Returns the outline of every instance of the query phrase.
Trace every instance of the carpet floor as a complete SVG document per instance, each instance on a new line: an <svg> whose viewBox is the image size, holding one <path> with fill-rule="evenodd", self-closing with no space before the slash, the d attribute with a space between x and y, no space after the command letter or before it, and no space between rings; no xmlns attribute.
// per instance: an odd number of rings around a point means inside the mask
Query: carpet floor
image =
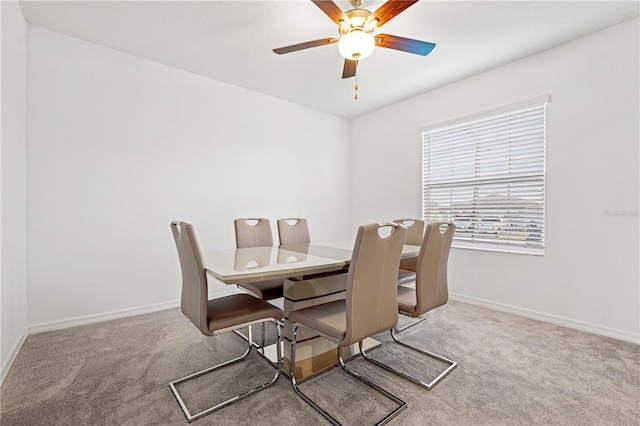
<svg viewBox="0 0 640 426"><path fill-rule="evenodd" d="M402 333L404 340L457 361L459 366L430 392L357 357L348 363L350 367L408 402L408 407L389 424L428 425L640 425L640 345L600 336L452 301L428 314L428 320ZM168 385L171 381L238 355L243 351L243 340L232 332L212 338L204 336L176 309L31 335L24 344L0 390L0 421L1 425L187 425L186 420ZM323 425L329 423L295 395L287 378L282 375L274 386L197 421L195 425ZM372 424L394 405L336 368L301 384L302 388L347 425ZM183 389L188 407L194 410L224 399L236 389L266 382L276 371L254 352L244 363L198 379ZM428 380L434 376L438 362L419 358L412 352L392 343L388 332L377 336L384 344L371 355Z"/></svg>

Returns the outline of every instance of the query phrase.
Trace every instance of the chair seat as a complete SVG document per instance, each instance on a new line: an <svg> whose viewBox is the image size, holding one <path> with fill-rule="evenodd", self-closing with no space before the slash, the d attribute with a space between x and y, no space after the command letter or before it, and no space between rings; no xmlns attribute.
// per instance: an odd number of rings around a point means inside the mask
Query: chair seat
<svg viewBox="0 0 640 426"><path fill-rule="evenodd" d="M291 324L298 323L305 325L338 341L343 341L346 335L346 312L345 299L335 301L297 310L293 312L289 315L288 320Z"/></svg>
<svg viewBox="0 0 640 426"><path fill-rule="evenodd" d="M254 321L272 318L279 320L283 320L283 312L276 307L262 300L247 294L236 294L220 298L209 300L207 317L209 330L214 331L236 326Z"/></svg>
<svg viewBox="0 0 640 426"><path fill-rule="evenodd" d="M408 270L400 269L398 273L398 285L401 285L416 281L416 273Z"/></svg>
<svg viewBox="0 0 640 426"><path fill-rule="evenodd" d="M397 290L398 290L398 309L408 314L413 314L416 310L417 305L416 290L410 287L399 286Z"/></svg>
<svg viewBox="0 0 640 426"><path fill-rule="evenodd" d="M279 298L283 297L283 287L284 283L282 279L275 280L269 280L239 284L238 286L247 290L254 294L259 298L265 300L270 300Z"/></svg>

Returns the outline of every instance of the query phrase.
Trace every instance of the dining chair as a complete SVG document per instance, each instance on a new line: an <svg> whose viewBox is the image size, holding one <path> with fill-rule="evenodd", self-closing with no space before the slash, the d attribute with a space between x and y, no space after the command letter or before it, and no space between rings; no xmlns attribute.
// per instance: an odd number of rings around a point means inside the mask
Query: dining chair
<svg viewBox="0 0 640 426"><path fill-rule="evenodd" d="M424 230L424 221L419 219L396 219L392 222L405 225L407 228L407 236L405 242L405 244L421 246ZM398 285L403 285L415 281L416 277L415 273L417 268L418 256L412 256L401 260L398 275Z"/></svg>
<svg viewBox="0 0 640 426"><path fill-rule="evenodd" d="M453 223L443 223L435 222L427 225L426 231L422 242L417 267L415 289L408 286L398 286L398 307L399 313L415 318L420 317L429 311L447 303L448 299L448 287L447 272L449 255L456 227ZM383 364L370 358L366 352L362 352L363 357L369 359L380 366L430 390L457 366L457 362L409 344L398 339L397 333L418 323L415 322L399 330L393 328L389 331L394 341L412 350L436 359L448 365L446 369L429 382L424 381L400 372L387 364ZM444 231L440 230L445 227Z"/></svg>
<svg viewBox="0 0 640 426"><path fill-rule="evenodd" d="M362 342L365 338L394 327L398 321L396 277L406 233L406 227L399 224L370 224L359 227L347 276L346 299L338 300L293 311L288 318L293 327L291 354L291 379L294 391L298 395L334 425L340 425L339 421L322 408L300 389L296 380L296 336L299 328L307 329L337 344L338 365L346 372L396 403L397 407L376 424L381 424L389 420L406 407L406 402L357 373L346 367L342 355L342 349L358 342L362 352ZM317 281L330 280L342 280L344 275L321 277ZM380 231L384 228L390 228L389 236L381 236Z"/></svg>
<svg viewBox="0 0 640 426"><path fill-rule="evenodd" d="M270 220L266 218L239 218L234 220L234 225L236 244L236 248L269 247L273 247L273 239ZM272 301L283 298L284 286L284 279L270 279L260 281L236 284L238 287L245 290L266 301ZM254 344L264 350L266 343L266 332L264 324L261 329L261 336L260 345ZM241 336L246 337L242 333L236 332Z"/></svg>
<svg viewBox="0 0 640 426"><path fill-rule="evenodd" d="M284 218L277 220L277 226L280 245L295 244L306 244L311 243L307 220L303 218Z"/></svg>
<svg viewBox="0 0 640 426"><path fill-rule="evenodd" d="M262 247L265 246L273 247L273 238L269 219L263 218L240 218L234 220L234 224L236 243L236 248ZM254 294L262 300L271 300L283 297L283 279L275 279L239 284L237 286Z"/></svg>
<svg viewBox="0 0 640 426"><path fill-rule="evenodd" d="M224 332L249 327L248 347L242 355L222 363L171 382L170 387L185 415L189 423L224 407L234 403L274 384L279 377L282 367L282 359L280 347L282 336L280 322L284 316L282 311L269 303L247 294L236 294L219 298L208 300L208 279L201 251L192 225L185 222L175 221L170 224L177 249L182 272L181 311L205 336L216 336ZM249 355L252 349L251 325L272 321L276 326L278 338L276 375L267 382L192 415L177 388L179 384L245 360ZM211 389L209 393L216 393L217 389ZM222 383L224 379L217 382Z"/></svg>

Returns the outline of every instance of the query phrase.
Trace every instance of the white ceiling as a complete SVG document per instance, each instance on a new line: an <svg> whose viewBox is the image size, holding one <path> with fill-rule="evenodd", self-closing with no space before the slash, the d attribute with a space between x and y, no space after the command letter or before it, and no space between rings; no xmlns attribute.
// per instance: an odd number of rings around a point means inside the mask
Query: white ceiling
<svg viewBox="0 0 640 426"><path fill-rule="evenodd" d="M341 79L343 61L334 44L281 55L271 52L274 48L337 35L337 27L318 7L308 0L282 1L23 1L19 2L28 23L92 42L143 58L259 92L332 114L351 118L549 48L636 17L639 13L639 1L420 1L394 18L377 31L437 43L435 50L426 57L377 47L372 56L362 61L358 69L359 99L354 101L354 79ZM363 7L371 11L377 9L384 1L364 0ZM337 4L345 11L351 8L347 1L337 0Z"/></svg>

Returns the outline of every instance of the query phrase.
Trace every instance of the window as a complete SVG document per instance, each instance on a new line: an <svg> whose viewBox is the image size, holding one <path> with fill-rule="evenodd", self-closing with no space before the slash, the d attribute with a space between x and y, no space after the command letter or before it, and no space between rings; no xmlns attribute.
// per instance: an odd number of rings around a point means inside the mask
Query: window
<svg viewBox="0 0 640 426"><path fill-rule="evenodd" d="M457 226L453 247L536 254L544 254L545 130L547 95L504 108L431 127L422 131L423 157L423 217L425 221L453 221Z"/></svg>

